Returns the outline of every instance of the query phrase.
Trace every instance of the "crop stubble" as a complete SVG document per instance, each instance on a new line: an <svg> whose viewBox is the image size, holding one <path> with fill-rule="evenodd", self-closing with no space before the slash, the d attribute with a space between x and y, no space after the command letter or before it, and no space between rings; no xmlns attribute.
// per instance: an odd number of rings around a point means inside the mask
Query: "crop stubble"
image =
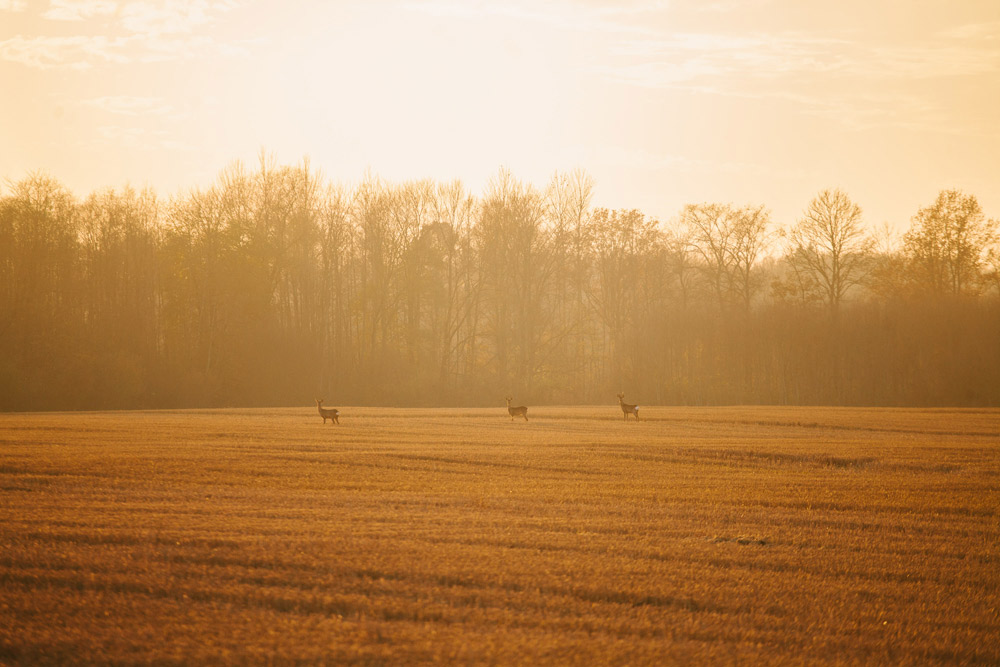
<svg viewBox="0 0 1000 667"><path fill-rule="evenodd" d="M324 425L312 409L292 409L0 415L0 662L200 662L204 661L640 663L665 662L1000 662L1000 456L1000 410L880 410L825 408L642 408L643 422L625 424L614 407L531 408L528 423L509 421L504 409L342 409L341 426Z"/></svg>

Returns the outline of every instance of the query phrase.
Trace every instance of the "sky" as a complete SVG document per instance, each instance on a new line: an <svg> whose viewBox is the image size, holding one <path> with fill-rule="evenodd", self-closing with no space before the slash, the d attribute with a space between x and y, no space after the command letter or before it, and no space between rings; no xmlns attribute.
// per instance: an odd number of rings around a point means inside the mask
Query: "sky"
<svg viewBox="0 0 1000 667"><path fill-rule="evenodd" d="M765 204L779 225L792 224L819 190L840 187L862 206L867 224L905 228L919 207L930 205L941 189L957 188L976 195L988 216L1000 218L1000 1L996 0L623 0L281 0L0 0L0 192L35 170L46 171L81 196L109 187L151 187L164 197L207 186L235 159L254 164L262 150L286 165L307 160L332 181L352 185L370 171L392 181L459 178L476 194L502 166L519 178L543 188L554 172L584 168L595 180L594 205L636 209L668 221L687 203Z"/></svg>

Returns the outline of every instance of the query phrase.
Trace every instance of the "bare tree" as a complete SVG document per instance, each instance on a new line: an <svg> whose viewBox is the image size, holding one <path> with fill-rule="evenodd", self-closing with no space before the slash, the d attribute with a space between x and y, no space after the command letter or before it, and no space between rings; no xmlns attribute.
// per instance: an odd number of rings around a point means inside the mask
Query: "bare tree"
<svg viewBox="0 0 1000 667"><path fill-rule="evenodd" d="M681 307L686 309L694 289L694 284L697 279L697 266L693 254L693 245L690 239L690 230L682 225L675 225L667 228L664 234L664 246L667 269L679 294Z"/></svg>
<svg viewBox="0 0 1000 667"><path fill-rule="evenodd" d="M639 362L635 353L638 347L629 344L630 334L638 323L645 290L651 281L645 279L651 274L650 260L660 251L660 234L656 220L646 218L639 210L617 211L596 208L591 217L590 223L595 266L595 278L590 296L594 310L603 324L610 344L607 355L611 365L610 376L603 379L618 385L623 382L627 373L634 373Z"/></svg>
<svg viewBox="0 0 1000 667"><path fill-rule="evenodd" d="M479 284L475 258L472 252L471 232L477 205L474 197L467 192L463 184L458 180L436 186L433 201L433 222L424 228L422 235L429 249L426 255L432 283L437 287L438 297L431 302L428 320L431 338L435 347L435 364L438 370L439 389L443 391L447 382L460 368L458 358L462 350L474 351L475 319L478 304Z"/></svg>
<svg viewBox="0 0 1000 667"><path fill-rule="evenodd" d="M737 209L730 205L715 204L687 205L682 213L682 220L687 228L687 236L700 260L700 266L704 276L720 306L729 303L739 303L745 310L749 310L751 300L759 285L754 272L755 266L769 240L770 214L764 206L749 206Z"/></svg>
<svg viewBox="0 0 1000 667"><path fill-rule="evenodd" d="M686 227L684 237L689 241L698 261L698 266L716 301L720 306L726 302L731 291L732 253L733 237L732 222L732 209L730 205L707 204L689 205L684 208L681 215L682 224Z"/></svg>
<svg viewBox="0 0 1000 667"><path fill-rule="evenodd" d="M541 195L533 188L522 184L503 168L491 181L482 202L481 214L476 230L477 243L484 283L484 298L488 306L486 326L490 336L495 356L495 380L529 394L539 363L544 361L541 348L546 334L545 301L552 276L550 258L550 236L543 227L543 205Z"/></svg>
<svg viewBox="0 0 1000 667"><path fill-rule="evenodd" d="M350 221L351 195L345 188L328 185L319 202L318 220L320 237L318 258L320 276L318 301L322 327L318 342L320 363L317 382L322 393L331 388L338 392L354 379L351 372L351 352L356 346L356 340L352 335L350 301L352 295L350 277L350 268L354 264L356 235Z"/></svg>
<svg viewBox="0 0 1000 667"><path fill-rule="evenodd" d="M114 378L103 372L95 376L95 390L112 400L121 401L148 392L148 371L154 365L159 345L157 302L159 287L159 248L160 244L159 207L155 196L149 189L139 193L127 187L120 192L109 190L91 195L79 208L84 314L88 332L101 340L99 356L103 366L115 369Z"/></svg>
<svg viewBox="0 0 1000 667"><path fill-rule="evenodd" d="M78 221L77 203L71 193L53 178L37 171L11 186L9 196L0 201L0 385L10 383L11 403L24 409L23 402L39 398L48 393L67 389L68 377L61 373L41 383L35 381L41 369L60 369L61 363L71 359L80 320Z"/></svg>
<svg viewBox="0 0 1000 667"><path fill-rule="evenodd" d="M755 269L770 240L770 214L764 205L749 206L733 211L731 254L732 276L730 280L735 297L745 311L749 311L752 299L761 284Z"/></svg>
<svg viewBox="0 0 1000 667"><path fill-rule="evenodd" d="M587 368L587 345L593 339L594 327L587 303L588 282L590 273L589 252L588 219L595 181L585 171L578 169L571 172L556 172L551 178L545 193L547 229L551 235L552 260L554 265L551 306L554 310L551 320L553 329L549 337L554 346L554 366L562 375L561 383L571 386L582 386Z"/></svg>
<svg viewBox="0 0 1000 667"><path fill-rule="evenodd" d="M800 277L799 286L805 292L815 290L832 311L836 312L849 289L863 280L871 266L870 258L873 242L863 229L861 208L839 189L821 191L809 204L802 217L789 233L791 246L788 259L796 275Z"/></svg>

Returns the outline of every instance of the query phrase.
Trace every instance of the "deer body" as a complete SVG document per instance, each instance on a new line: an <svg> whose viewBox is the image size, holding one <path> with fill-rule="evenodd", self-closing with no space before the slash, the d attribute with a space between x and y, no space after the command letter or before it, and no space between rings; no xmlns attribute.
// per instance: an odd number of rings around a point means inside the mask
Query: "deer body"
<svg viewBox="0 0 1000 667"><path fill-rule="evenodd" d="M324 399L316 399L319 414L323 419L324 425L329 418L334 423L339 424L339 410L332 408L324 408L322 405Z"/></svg>
<svg viewBox="0 0 1000 667"><path fill-rule="evenodd" d="M522 416L526 422L528 421L527 414L528 406L511 406L512 397L507 396L506 399L507 408L512 422L515 416Z"/></svg>
<svg viewBox="0 0 1000 667"><path fill-rule="evenodd" d="M639 418L638 415L639 406L625 403L624 400L624 393L619 393L618 395L620 406L623 412L623 419L627 421L628 414L633 414L637 422Z"/></svg>

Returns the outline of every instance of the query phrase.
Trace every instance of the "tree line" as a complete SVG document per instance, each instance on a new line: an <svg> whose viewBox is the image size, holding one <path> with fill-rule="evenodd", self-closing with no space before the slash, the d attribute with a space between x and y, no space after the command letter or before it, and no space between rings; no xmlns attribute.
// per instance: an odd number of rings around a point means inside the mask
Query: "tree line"
<svg viewBox="0 0 1000 667"><path fill-rule="evenodd" d="M352 188L330 183L308 164L280 165L264 155L253 169L235 162L209 187L167 199L128 187L95 192L81 200L44 172L31 174L0 192L0 407L4 410L302 405L324 396L328 404L501 405L508 394L528 403L612 403L618 391L644 404L1000 405L1000 250L997 221L987 217L973 195L948 189L916 212L905 235L867 226L860 207L843 190L820 191L791 225L777 225L763 204L692 203L664 223L637 211L592 207L593 182L585 172L557 173L541 190L501 169L478 197L457 181L389 183L370 174Z"/></svg>

